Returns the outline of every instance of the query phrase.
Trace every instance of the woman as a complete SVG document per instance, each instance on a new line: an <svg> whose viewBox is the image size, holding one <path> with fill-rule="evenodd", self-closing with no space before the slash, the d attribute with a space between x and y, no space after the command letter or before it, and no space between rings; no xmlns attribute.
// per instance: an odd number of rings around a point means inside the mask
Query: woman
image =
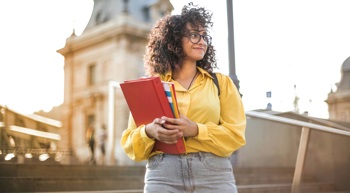
<svg viewBox="0 0 350 193"><path fill-rule="evenodd" d="M181 193L188 192L211 193L215 192L226 193L237 192L235 181L229 157L233 152L245 144L245 135L246 118L240 95L229 77L221 73L217 73L220 91L220 96L218 96L218 89L214 83L213 78L209 73L216 67L215 51L211 43L211 39L207 30L212 27L211 18L212 14L203 8L195 6L191 3L183 7L181 15L166 16L158 21L150 34L145 57L145 69L150 76L158 76L164 81L174 82L180 114L180 118L158 117L151 123L137 127L130 116L128 128L123 132L121 143L125 151L130 158L137 161L148 160L146 168L144 193L165 192ZM186 138L186 154L172 155L159 152L152 152L155 139L173 145L181 137Z"/></svg>

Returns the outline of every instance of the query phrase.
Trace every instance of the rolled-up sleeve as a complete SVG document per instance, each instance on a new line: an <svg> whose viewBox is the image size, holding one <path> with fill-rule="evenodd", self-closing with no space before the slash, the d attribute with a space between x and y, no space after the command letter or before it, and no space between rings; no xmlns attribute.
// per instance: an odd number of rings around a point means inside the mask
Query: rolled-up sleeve
<svg viewBox="0 0 350 193"><path fill-rule="evenodd" d="M218 110L220 113L219 121L217 122L211 119L205 119L205 117L199 122L197 122L198 130L198 135L194 139L192 143L194 144L193 148L188 149L198 149L195 147L201 148L202 151L206 151L211 152L219 156L225 157L229 156L235 151L246 144L245 134L246 124L246 118L244 109L241 97L236 87L228 76L221 74L217 74L219 82L220 88L220 92L219 101L220 105ZM216 108L215 110L205 112L211 117L215 117ZM216 107L215 102L212 106ZM187 145L191 146L190 141ZM211 113L215 113L211 115Z"/></svg>
<svg viewBox="0 0 350 193"><path fill-rule="evenodd" d="M152 151L155 140L148 137L145 130L145 125L141 125L137 127L133 119L131 114L129 115L128 128L122 132L121 143L123 149L130 159L137 161L141 161L147 159L150 155Z"/></svg>

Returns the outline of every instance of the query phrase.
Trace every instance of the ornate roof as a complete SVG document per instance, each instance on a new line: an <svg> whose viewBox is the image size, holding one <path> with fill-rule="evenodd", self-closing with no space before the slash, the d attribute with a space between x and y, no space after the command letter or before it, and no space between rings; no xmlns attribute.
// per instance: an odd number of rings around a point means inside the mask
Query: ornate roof
<svg viewBox="0 0 350 193"><path fill-rule="evenodd" d="M96 26L114 19L121 14L128 14L132 17L141 21L148 22L153 22L160 17L171 12L173 9L173 7L169 0L109 0L94 0L94 5L92 13L89 21L83 33L87 30Z"/></svg>
<svg viewBox="0 0 350 193"><path fill-rule="evenodd" d="M349 57L343 62L342 67L341 69L343 73L345 71L350 71L350 57Z"/></svg>
<svg viewBox="0 0 350 193"><path fill-rule="evenodd" d="M349 91L350 89L350 57L348 57L343 63L341 69L341 81L338 83L338 87L337 92L340 91Z"/></svg>

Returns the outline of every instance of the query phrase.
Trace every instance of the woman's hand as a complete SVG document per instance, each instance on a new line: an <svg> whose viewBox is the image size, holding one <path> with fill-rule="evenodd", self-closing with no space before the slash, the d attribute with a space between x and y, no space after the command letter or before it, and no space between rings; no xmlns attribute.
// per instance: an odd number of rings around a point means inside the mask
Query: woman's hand
<svg viewBox="0 0 350 193"><path fill-rule="evenodd" d="M176 129L168 129L163 127L163 124L164 126L166 120L158 118L157 118L151 123L146 125L145 129L148 136L148 137L153 138L154 138L160 141L168 144L172 144L176 143L178 139L182 137L182 133L178 132L180 131Z"/></svg>
<svg viewBox="0 0 350 193"><path fill-rule="evenodd" d="M198 128L197 124L185 116L180 114L180 118L174 118L162 117L161 119L165 121L164 125L162 126L169 130L178 130L181 135L185 137L193 137L198 135Z"/></svg>

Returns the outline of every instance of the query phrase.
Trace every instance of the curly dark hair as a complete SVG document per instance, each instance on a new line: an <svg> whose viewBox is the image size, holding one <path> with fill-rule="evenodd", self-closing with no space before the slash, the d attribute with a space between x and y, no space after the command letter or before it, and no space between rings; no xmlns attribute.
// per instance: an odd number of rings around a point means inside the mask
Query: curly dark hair
<svg viewBox="0 0 350 193"><path fill-rule="evenodd" d="M182 68L182 63L185 56L182 46L182 39L188 32L186 28L186 24L189 23L194 27L198 27L200 26L206 29L212 28L213 22L211 21L212 13L201 7L189 3L183 7L181 15L168 15L158 21L148 36L149 40L144 58L146 74L153 76L157 74L163 75L171 70L171 71ZM209 44L205 55L202 60L197 61L196 65L209 72L213 71L217 66L215 55L215 50L213 46Z"/></svg>

